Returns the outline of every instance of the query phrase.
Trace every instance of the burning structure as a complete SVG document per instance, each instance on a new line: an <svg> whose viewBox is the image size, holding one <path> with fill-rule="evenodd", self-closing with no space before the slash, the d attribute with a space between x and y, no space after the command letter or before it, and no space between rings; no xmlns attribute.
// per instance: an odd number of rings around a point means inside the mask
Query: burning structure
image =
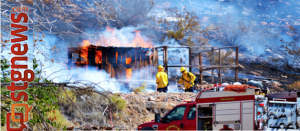
<svg viewBox="0 0 300 131"><path fill-rule="evenodd" d="M115 78L119 80L130 80L134 77L135 79L139 79L139 81L150 80L155 80L155 75L157 72L157 68L158 64L163 65L167 74L173 72L167 68L188 67L189 71L192 71L192 68L199 68L199 75L198 80L200 84L202 84L203 78L203 71L207 70L211 70L211 75L212 83L214 83L214 75L213 71L218 68L219 72L219 77L220 83L222 83L221 72L220 74L222 68L235 68L235 81L239 80L238 79L238 47L234 46L230 47L182 47L168 47L170 46L152 47L153 43L150 41L145 39L141 36L140 31L134 31L134 38L130 40L126 37L122 38L117 37L117 31L109 27L106 27L106 31L95 43L91 44L88 40L84 40L81 47L74 47L68 48L68 66L72 68L93 68L106 71L110 76L111 78ZM221 49L228 49L233 47L236 51L236 60L235 65L221 65ZM208 52L212 52L210 58L212 64L215 59L214 54L215 49L219 51L219 61L217 65L203 65L202 60L202 55ZM182 61L182 58L179 58L178 54L184 49L188 49L188 53L184 53L185 65ZM192 61L198 57L199 63L193 64L192 65ZM169 48L177 48L174 53L172 50L174 49ZM173 53L173 54L168 57L168 53ZM168 65L168 60L170 62Z"/></svg>
<svg viewBox="0 0 300 131"><path fill-rule="evenodd" d="M212 83L216 83L214 81L213 69L219 69L219 77L220 83L222 83L221 70L223 68L235 68L235 81L238 81L238 47L209 47L209 50L198 47L170 47L166 46L158 47L107 47L91 45L87 42L83 42L88 44L81 47L73 47L68 49L68 65L72 67L80 67L87 68L91 67L100 70L105 70L109 74L111 78L121 79L125 79L129 80L132 78L133 72L139 72L139 80L155 80L155 75L157 72L156 66L157 67L159 62L158 51L163 51L162 64L165 69L165 71L168 75L168 68L177 67L188 67L190 72L194 68L199 68L199 76L198 78L199 84L203 84L203 71L208 70L212 70L211 74ZM183 65L182 60L178 65L168 64L168 60L173 59L168 57L168 48L187 48L189 53L188 54L188 65ZM236 48L236 60L235 65L221 65L221 57L220 53L221 49L227 49L230 48ZM202 65L202 53L209 51L214 52L214 50L219 50L219 54L218 58L219 64L217 65ZM196 58L193 59L192 54L198 54L199 64L195 65L192 65L192 61ZM214 59L210 59L212 64ZM215 56L213 53L211 57Z"/></svg>
<svg viewBox="0 0 300 131"><path fill-rule="evenodd" d="M109 73L111 78L122 79L132 79L132 72L136 71L140 72L140 78L145 80L154 79L155 75L157 71L156 67L158 66L158 54L156 48L130 47L108 47L89 45L85 45L81 47L73 47L68 49L68 60L69 58L68 64L70 68L77 67L89 68L91 67L95 68L99 70L104 70ZM140 70L143 69L143 71Z"/></svg>

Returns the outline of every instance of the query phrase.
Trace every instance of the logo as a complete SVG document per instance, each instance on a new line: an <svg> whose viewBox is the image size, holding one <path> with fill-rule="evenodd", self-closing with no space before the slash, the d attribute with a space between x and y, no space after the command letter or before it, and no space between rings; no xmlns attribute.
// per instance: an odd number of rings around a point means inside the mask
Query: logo
<svg viewBox="0 0 300 131"><path fill-rule="evenodd" d="M28 61L28 57L24 56L28 51L28 45L24 41L28 40L28 36L24 35L24 31L28 31L28 27L26 26L28 21L28 15L25 13L28 13L28 7L13 7L11 11L11 15L10 18L12 22L10 27L14 28L11 32L11 41L12 45L11 48L11 52L14 56L11 59L11 77L12 81L10 86L7 86L7 89L11 91L11 99L16 102L22 101L26 101L28 100L28 96L26 92L25 92L21 90L26 90L28 87L28 82L30 82L34 80L34 73L32 70L28 69L28 65L20 64L16 64L17 61ZM31 111L32 107L29 107L28 104L22 103L18 103L16 104L12 104L11 107L11 112L6 114L6 129L9 130L16 130L14 131L20 130L27 129L26 125L23 123L28 121L28 113ZM20 126L17 128L12 128L10 127L11 121L20 123ZM24 107L25 109L25 114L21 112L15 112L15 107ZM20 82L21 80L23 84L23 86L18 86L14 83L16 82ZM19 119L16 119L16 116L19 116ZM18 93L14 91L16 91L17 89ZM21 100L22 98L23 96L23 100Z"/></svg>
<svg viewBox="0 0 300 131"><path fill-rule="evenodd" d="M220 101L223 101L234 100L234 98L220 98Z"/></svg>
<svg viewBox="0 0 300 131"><path fill-rule="evenodd" d="M171 125L165 129L167 130L171 129L172 130L176 130L174 129L180 130L180 128L175 125Z"/></svg>

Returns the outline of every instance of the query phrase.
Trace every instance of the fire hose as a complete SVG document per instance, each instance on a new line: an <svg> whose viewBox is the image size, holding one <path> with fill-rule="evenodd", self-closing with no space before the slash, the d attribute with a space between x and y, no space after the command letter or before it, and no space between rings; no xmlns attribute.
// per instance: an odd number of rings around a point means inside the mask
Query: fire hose
<svg viewBox="0 0 300 131"><path fill-rule="evenodd" d="M190 82L182 78L178 78L181 79L191 84L193 83L191 82ZM177 85L178 79L177 81L176 79L176 87ZM178 92L178 88L177 86L177 90ZM195 84L194 82L194 84L193 87Z"/></svg>

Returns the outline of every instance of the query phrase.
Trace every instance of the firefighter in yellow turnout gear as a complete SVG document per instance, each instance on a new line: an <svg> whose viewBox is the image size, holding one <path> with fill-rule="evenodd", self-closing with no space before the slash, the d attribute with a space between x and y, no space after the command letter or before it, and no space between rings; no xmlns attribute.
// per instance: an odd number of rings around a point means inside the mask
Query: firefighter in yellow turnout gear
<svg viewBox="0 0 300 131"><path fill-rule="evenodd" d="M156 84L158 84L157 89L158 92L163 92L167 93L168 89L168 77L166 73L165 74L164 69L162 65L159 65L158 68L158 73L156 75Z"/></svg>
<svg viewBox="0 0 300 131"><path fill-rule="evenodd" d="M196 77L193 73L189 72L187 72L187 70L183 67L181 67L180 71L182 74L182 75L178 82L179 84L183 84L184 82L185 86L185 92L193 92L194 87L193 87L195 83L194 82L196 78Z"/></svg>

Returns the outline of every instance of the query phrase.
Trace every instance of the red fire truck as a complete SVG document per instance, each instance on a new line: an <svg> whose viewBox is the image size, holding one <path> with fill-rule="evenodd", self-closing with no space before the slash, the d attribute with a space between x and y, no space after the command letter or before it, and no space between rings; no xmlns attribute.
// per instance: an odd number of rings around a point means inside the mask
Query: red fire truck
<svg viewBox="0 0 300 131"><path fill-rule="evenodd" d="M160 118L159 114L155 114L155 119L150 122L144 123L138 126L138 130L215 130L256 130L278 130L283 129L287 130L291 129L295 130L295 129L299 130L300 122L296 120L300 120L300 109L296 109L300 104L300 99L296 96L298 96L297 92L292 92L268 94L266 90L262 90L257 88L252 88L246 85L222 85L206 89L200 92L194 101L185 101L185 103L178 105L168 112L164 117Z"/></svg>

